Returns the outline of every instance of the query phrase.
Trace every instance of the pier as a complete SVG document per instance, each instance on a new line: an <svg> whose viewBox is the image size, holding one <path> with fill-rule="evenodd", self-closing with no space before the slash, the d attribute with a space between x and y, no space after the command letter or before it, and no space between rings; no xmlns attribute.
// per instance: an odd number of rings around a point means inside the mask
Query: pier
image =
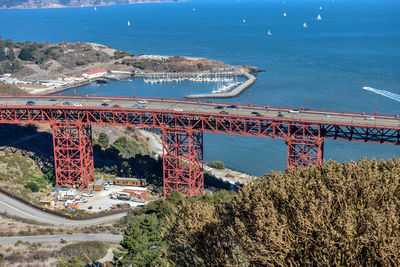
<svg viewBox="0 0 400 267"><path fill-rule="evenodd" d="M248 79L246 81L242 83L234 89L232 91L220 93L200 94L189 95L185 98L191 99L210 98L226 98L235 97L239 95L245 90L255 83L256 79L253 75L247 72L242 70L241 74L239 75L244 76Z"/></svg>

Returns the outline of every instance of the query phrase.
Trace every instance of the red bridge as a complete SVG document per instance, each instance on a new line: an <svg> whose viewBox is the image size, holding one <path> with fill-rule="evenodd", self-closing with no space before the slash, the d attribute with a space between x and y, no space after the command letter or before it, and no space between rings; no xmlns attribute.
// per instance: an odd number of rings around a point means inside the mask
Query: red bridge
<svg viewBox="0 0 400 267"><path fill-rule="evenodd" d="M164 196L176 189L187 196L201 195L204 189L203 162L203 133L212 133L284 139L287 145L287 167L305 167L311 164L318 165L323 164L323 154L324 140L342 140L369 143L400 145L400 115L388 115L316 110L301 110L277 107L206 102L171 99L98 96L30 96L10 97L5 96L0 98L0 123L49 123L53 131L54 155L57 186L67 185L76 186L82 189L87 188L90 182L94 180L94 170L91 125L122 126L144 128L155 128L161 130L163 145L163 166Z"/></svg>

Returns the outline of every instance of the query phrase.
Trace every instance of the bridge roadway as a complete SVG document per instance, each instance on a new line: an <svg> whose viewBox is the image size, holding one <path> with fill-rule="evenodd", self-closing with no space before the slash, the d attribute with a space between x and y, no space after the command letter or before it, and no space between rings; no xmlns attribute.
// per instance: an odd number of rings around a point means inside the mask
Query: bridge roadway
<svg viewBox="0 0 400 267"><path fill-rule="evenodd" d="M265 119L271 119L277 121L300 121L304 123L314 123L326 125L343 125L348 126L400 130L400 114L389 115L373 114L350 112L315 110L302 110L291 108L236 104L234 103L216 103L187 100L152 98L138 98L122 97L100 96L79 96L61 95L59 96L51 95L49 96L36 96L6 97L2 96L0 99L0 110L6 107L23 106L30 109L34 109L38 107L44 107L52 109L69 109L84 110L88 109L108 111L107 110L117 111L122 109L127 110L157 111L166 112L173 114L179 114L202 115L200 114L214 115L220 117L236 117L241 116L251 117L256 120ZM34 105L27 105L27 101L33 101ZM232 105L238 106L236 108L227 108ZM224 109L217 109L218 106Z"/></svg>

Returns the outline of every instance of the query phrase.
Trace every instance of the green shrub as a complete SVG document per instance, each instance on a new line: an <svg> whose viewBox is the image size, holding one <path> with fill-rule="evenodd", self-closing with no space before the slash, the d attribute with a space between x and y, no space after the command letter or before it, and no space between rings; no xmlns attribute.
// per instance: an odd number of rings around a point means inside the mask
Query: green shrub
<svg viewBox="0 0 400 267"><path fill-rule="evenodd" d="M208 165L208 166L212 168L214 168L220 170L225 169L224 163L221 161L213 161L206 164Z"/></svg>
<svg viewBox="0 0 400 267"><path fill-rule="evenodd" d="M37 183L32 181L28 183L25 186L25 188L29 189L33 192L38 192L40 188L39 187Z"/></svg>
<svg viewBox="0 0 400 267"><path fill-rule="evenodd" d="M86 64L84 61L77 61L74 63L78 66L82 66Z"/></svg>

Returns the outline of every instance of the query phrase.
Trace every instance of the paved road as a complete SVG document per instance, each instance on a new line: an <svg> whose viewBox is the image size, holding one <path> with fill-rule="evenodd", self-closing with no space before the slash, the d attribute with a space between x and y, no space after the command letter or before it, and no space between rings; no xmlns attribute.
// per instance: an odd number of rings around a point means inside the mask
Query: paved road
<svg viewBox="0 0 400 267"><path fill-rule="evenodd" d="M366 114L347 112L328 111L320 110L300 111L296 109L276 107L241 105L233 108L229 108L230 104L216 104L204 102L166 99L144 98L113 97L85 96L74 96L62 95L60 96L46 96L12 97L0 97L0 105L27 105L27 101L33 101L30 107L43 106L53 107L57 106L70 107L74 109L84 109L88 107L101 107L105 109L113 109L115 110L123 108L136 109L148 109L164 111L170 111L176 113L183 113L188 112L197 114L202 113L221 115L220 112L228 112L222 116L243 115L253 116L258 119L261 117L277 118L279 114L284 118L288 118L317 121L323 124L335 123L369 125L378 127L383 126L400 129L400 110L393 111L394 115L385 116L379 115L375 118L374 114Z"/></svg>
<svg viewBox="0 0 400 267"><path fill-rule="evenodd" d="M57 226L72 227L78 227L87 226L109 222L118 220L126 215L126 213L117 214L99 218L87 220L72 220L61 217L43 212L22 203L5 195L0 193L0 211L9 213L8 214L37 221L43 223Z"/></svg>
<svg viewBox="0 0 400 267"><path fill-rule="evenodd" d="M63 239L69 241L96 241L109 242L118 243L123 239L122 235L102 234L74 234L70 235L48 235L26 236L18 236L4 237L0 237L0 243L14 243L20 240L24 242L28 241L31 242L41 242L60 241Z"/></svg>

